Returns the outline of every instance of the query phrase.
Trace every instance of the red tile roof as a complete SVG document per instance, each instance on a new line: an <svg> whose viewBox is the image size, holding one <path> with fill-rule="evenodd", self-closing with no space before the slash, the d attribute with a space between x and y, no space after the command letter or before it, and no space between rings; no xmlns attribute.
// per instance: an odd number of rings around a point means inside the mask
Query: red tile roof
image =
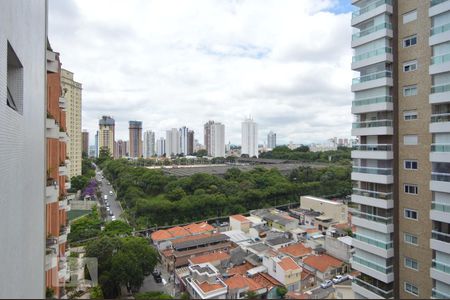
<svg viewBox="0 0 450 300"><path fill-rule="evenodd" d="M335 258L326 254L322 254L324 255L314 255L306 257L303 261L306 264L323 273L324 272L330 267L334 268L339 267L341 266L343 262L342 261Z"/></svg>
<svg viewBox="0 0 450 300"><path fill-rule="evenodd" d="M271 276L266 273L259 273L254 276L251 278L265 288L270 289L276 286L284 286L280 282Z"/></svg>
<svg viewBox="0 0 450 300"><path fill-rule="evenodd" d="M238 214L239 215L234 215L230 216L230 218L234 218L236 220L240 222L251 222L251 221L247 219L247 218L243 216Z"/></svg>
<svg viewBox="0 0 450 300"><path fill-rule="evenodd" d="M151 234L151 238L153 241L157 241L171 239L172 237L172 235L166 230L160 230L156 231Z"/></svg>
<svg viewBox="0 0 450 300"><path fill-rule="evenodd" d="M173 250L169 249L165 250L164 250L161 252L164 257L169 257L173 255Z"/></svg>
<svg viewBox="0 0 450 300"><path fill-rule="evenodd" d="M208 254L195 257L189 258L192 264L198 264L217 261L222 261L230 258L230 255L224 252L216 252L214 253L210 253Z"/></svg>
<svg viewBox="0 0 450 300"><path fill-rule="evenodd" d="M290 257L283 257L279 263L278 263L282 269L286 271L293 270L301 270L301 267Z"/></svg>
<svg viewBox="0 0 450 300"><path fill-rule="evenodd" d="M189 231L188 231L182 227L181 227L178 226L167 229L167 231L174 237L183 237L191 235Z"/></svg>
<svg viewBox="0 0 450 300"><path fill-rule="evenodd" d="M208 233L204 233L206 234L202 234L191 236L189 236L177 239L173 241L172 242L173 245L184 242L188 241L197 240L203 239L206 238L217 235L221 235L221 233L216 233L212 234Z"/></svg>
<svg viewBox="0 0 450 300"><path fill-rule="evenodd" d="M235 266L227 270L227 274L230 276L237 275L235 274L245 275L247 271L255 267L247 261L246 263L241 265Z"/></svg>
<svg viewBox="0 0 450 300"><path fill-rule="evenodd" d="M199 234L208 232L212 232L215 228L207 223L208 222L203 222L201 223L194 223L184 226L183 228L192 234Z"/></svg>
<svg viewBox="0 0 450 300"><path fill-rule="evenodd" d="M229 288L234 289L242 289L247 287L249 291L256 291L260 289L265 288L263 286L254 280L250 278L245 277L239 274L225 280L225 282Z"/></svg>
<svg viewBox="0 0 450 300"><path fill-rule="evenodd" d="M206 293L220 289L226 287L223 285L224 284L218 283L211 284L205 281L206 282L198 283L197 283L199 287L202 291Z"/></svg>
<svg viewBox="0 0 450 300"><path fill-rule="evenodd" d="M301 243L295 243L297 244L292 244L286 247L283 247L279 249L279 252L281 252L291 256L291 257L298 258L312 253L312 249L308 247Z"/></svg>

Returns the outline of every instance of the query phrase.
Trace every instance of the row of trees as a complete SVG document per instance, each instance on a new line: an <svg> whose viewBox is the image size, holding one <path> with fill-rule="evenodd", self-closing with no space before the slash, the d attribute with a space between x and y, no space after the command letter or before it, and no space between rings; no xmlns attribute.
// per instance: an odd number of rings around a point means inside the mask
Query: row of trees
<svg viewBox="0 0 450 300"><path fill-rule="evenodd" d="M92 163L92 160L90 159L83 152L82 165L82 175L72 177L71 180L71 188L68 192L75 193L79 190L85 191L83 190L88 187L89 187L90 190L96 186L93 186L95 181L91 181L93 180L91 179L95 177L95 168ZM87 194L91 194L90 191L89 193L85 193Z"/></svg>
<svg viewBox="0 0 450 300"><path fill-rule="evenodd" d="M271 151L260 154L260 158L281 159L293 160L297 160L307 162L329 162L347 164L351 161L351 148L344 147L340 147L335 151L311 152L310 151L308 146L303 145L293 150L290 149L286 146L280 146L275 148Z"/></svg>

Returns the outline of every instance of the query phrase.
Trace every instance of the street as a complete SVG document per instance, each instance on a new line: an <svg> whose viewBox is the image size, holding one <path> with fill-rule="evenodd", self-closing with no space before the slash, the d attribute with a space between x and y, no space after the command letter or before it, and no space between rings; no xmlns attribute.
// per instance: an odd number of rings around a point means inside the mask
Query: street
<svg viewBox="0 0 450 300"><path fill-rule="evenodd" d="M102 178L103 176L101 171L97 168L96 179L101 182L100 191L101 189L102 195L102 199L103 199L102 203L103 203L105 194L107 197L108 202L110 205L110 209L115 217L119 219L123 212L121 207L119 203L116 198L116 194L112 187L106 178ZM111 221L111 216L107 215L107 220Z"/></svg>

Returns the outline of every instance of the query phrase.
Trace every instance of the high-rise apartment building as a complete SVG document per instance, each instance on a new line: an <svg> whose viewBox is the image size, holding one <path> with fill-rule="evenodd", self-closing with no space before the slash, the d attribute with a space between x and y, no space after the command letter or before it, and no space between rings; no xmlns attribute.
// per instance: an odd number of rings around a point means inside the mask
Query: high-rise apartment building
<svg viewBox="0 0 450 300"><path fill-rule="evenodd" d="M215 124L211 124L210 131L210 156L215 157L225 157L225 127L223 124L219 123L213 123Z"/></svg>
<svg viewBox="0 0 450 300"><path fill-rule="evenodd" d="M45 208L46 198L44 185L47 168L45 159L46 139L46 124L51 125L57 141L59 137L59 127L53 119L46 123L46 44L47 40L46 23L47 18L46 1L12 0L0 1L0 96L0 166L0 259L1 263L0 280L0 298L45 298Z"/></svg>
<svg viewBox="0 0 450 300"><path fill-rule="evenodd" d="M182 153L185 155L189 154L188 153L188 139L189 129L185 126L183 126L183 127L179 129L179 133L180 153Z"/></svg>
<svg viewBox="0 0 450 300"><path fill-rule="evenodd" d="M192 155L194 152L194 132L193 130L189 130L188 132L187 141L187 155Z"/></svg>
<svg viewBox="0 0 450 300"><path fill-rule="evenodd" d="M70 139L68 143L68 156L71 162L70 166L68 167L69 177L81 175L82 155L82 130L81 125L82 91L82 87L81 83L74 81L74 73L64 69L61 69L61 77L62 93L67 102L65 106L67 122L66 121L68 135Z"/></svg>
<svg viewBox="0 0 450 300"><path fill-rule="evenodd" d="M181 153L180 144L180 131L175 128L170 129L172 130L167 130L166 133L166 143L165 148L166 152L166 156L169 157L172 155L176 155Z"/></svg>
<svg viewBox="0 0 450 300"><path fill-rule="evenodd" d="M67 216L67 212L69 209L67 189L70 188L70 178L69 167L72 163L67 157L69 137L66 122L67 113L65 107L67 107L67 100L64 96L61 83L62 79L61 64L59 58L59 54L53 51L48 44L47 53L47 118L46 122L47 126L46 132L47 150L47 174L45 191L46 195L46 251L45 260L46 288L53 291L56 297L63 297L65 281L70 279L69 267L67 261L68 256L67 241L67 237L69 230L69 224Z"/></svg>
<svg viewBox="0 0 450 300"><path fill-rule="evenodd" d="M82 152L84 152L87 156L89 153L89 132L87 130L83 130L82 135Z"/></svg>
<svg viewBox="0 0 450 300"><path fill-rule="evenodd" d="M352 201L359 204L359 211L351 219L357 230L352 244L355 250L351 266L362 273L352 284L357 295L369 298L450 298L450 148L448 144L450 140L450 31L450 1L440 0L425 1L421 0L374 1L352 0L357 9L352 16L352 26L356 29L351 39L354 50L352 69L361 75L353 80L352 87L354 94L352 112L357 117L352 129L352 135L359 137L359 144L352 153L353 163L352 179L354 183Z"/></svg>
<svg viewBox="0 0 450 300"><path fill-rule="evenodd" d="M204 145L207 151L208 156L211 156L211 147L212 149L211 142L211 125L215 123L213 122L215 121L211 120L204 124Z"/></svg>
<svg viewBox="0 0 450 300"><path fill-rule="evenodd" d="M275 133L271 131L270 131L267 136L267 148L272 149L274 149L276 146L276 133Z"/></svg>
<svg viewBox="0 0 450 300"><path fill-rule="evenodd" d="M149 158L153 157L156 153L155 141L155 132L151 131L148 131L144 132L143 154L144 158Z"/></svg>
<svg viewBox="0 0 450 300"><path fill-rule="evenodd" d="M97 130L94 138L95 140L95 157L98 157L99 151L99 131Z"/></svg>
<svg viewBox="0 0 450 300"><path fill-rule="evenodd" d="M115 158L120 158L127 157L128 155L128 151L127 142L122 140L119 140L115 142Z"/></svg>
<svg viewBox="0 0 450 300"><path fill-rule="evenodd" d="M102 149L108 150L110 154L114 157L114 152L115 130L115 122L113 118L109 116L102 116L102 117L99 121L98 144L99 154Z"/></svg>
<svg viewBox="0 0 450 300"><path fill-rule="evenodd" d="M164 138L162 137L161 137L157 140L156 145L156 153L159 158L165 154L166 154L166 142Z"/></svg>
<svg viewBox="0 0 450 300"><path fill-rule="evenodd" d="M242 134L241 147L241 155L246 153L250 157L258 157L258 129L257 125L252 118L248 118L243 121L241 125Z"/></svg>
<svg viewBox="0 0 450 300"><path fill-rule="evenodd" d="M142 156L142 122L140 121L129 121L129 143L130 151L129 156L133 158L141 158Z"/></svg>

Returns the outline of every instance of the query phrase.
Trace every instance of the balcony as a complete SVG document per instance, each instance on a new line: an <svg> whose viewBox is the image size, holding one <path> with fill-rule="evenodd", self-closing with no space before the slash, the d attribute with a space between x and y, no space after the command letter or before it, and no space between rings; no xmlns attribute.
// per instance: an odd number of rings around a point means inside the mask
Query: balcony
<svg viewBox="0 0 450 300"><path fill-rule="evenodd" d="M64 97L60 97L59 100L59 107L64 111L66 110L67 106L67 102L65 98Z"/></svg>
<svg viewBox="0 0 450 300"><path fill-rule="evenodd" d="M377 264L363 258L353 255L351 262L353 268L361 272L370 276L386 283L392 282L394 278L393 270L393 266L385 266Z"/></svg>
<svg viewBox="0 0 450 300"><path fill-rule="evenodd" d="M352 197L352 202L360 204L372 206L381 208L385 209L389 209L393 208L394 204L393 197L393 193L391 192L389 193L373 191L355 188L354 187Z"/></svg>
<svg viewBox="0 0 450 300"><path fill-rule="evenodd" d="M437 56L431 58L431 63L429 67L429 74L432 75L440 73L449 72L450 72L450 52L446 54Z"/></svg>
<svg viewBox="0 0 450 300"><path fill-rule="evenodd" d="M388 168L366 167L354 166L352 169L351 179L357 181L371 182L375 183L386 184L393 184L393 168Z"/></svg>
<svg viewBox="0 0 450 300"><path fill-rule="evenodd" d="M351 66L352 70L357 70L367 66L382 62L388 62L392 64L393 60L392 48L388 47L383 47L378 49L367 52L353 57L352 65Z"/></svg>
<svg viewBox="0 0 450 300"><path fill-rule="evenodd" d="M60 165L59 168L59 176L68 176L68 171L66 166L64 165Z"/></svg>
<svg viewBox="0 0 450 300"><path fill-rule="evenodd" d="M53 183L51 184L46 186L46 204L54 203L54 202L58 201L59 191L59 187L57 184L53 184ZM54 182L56 182L55 180Z"/></svg>
<svg viewBox="0 0 450 300"><path fill-rule="evenodd" d="M431 172L430 190L435 191L441 192L450 193L450 175L449 173L445 173Z"/></svg>
<svg viewBox="0 0 450 300"><path fill-rule="evenodd" d="M430 30L429 45L430 46L446 42L450 40L450 23L443 25L434 27Z"/></svg>
<svg viewBox="0 0 450 300"><path fill-rule="evenodd" d="M431 162L446 162L450 163L450 144L432 144L431 146L430 159Z"/></svg>
<svg viewBox="0 0 450 300"><path fill-rule="evenodd" d="M432 17L450 10L450 1L446 0L432 0L430 4L429 13L429 17Z"/></svg>
<svg viewBox="0 0 450 300"><path fill-rule="evenodd" d="M445 103L450 102L450 83L445 83L447 84L443 84L432 86L429 97L429 100L430 104L434 104Z"/></svg>
<svg viewBox="0 0 450 300"><path fill-rule="evenodd" d="M384 217L376 215L366 213L362 212L353 212L352 215L352 221L353 225L366 228L380 232L385 233L389 233L393 232L393 217Z"/></svg>
<svg viewBox="0 0 450 300"><path fill-rule="evenodd" d="M445 293L440 291L435 288L433 288L432 291L432 298L435 299L450 299L450 293Z"/></svg>
<svg viewBox="0 0 450 300"><path fill-rule="evenodd" d="M367 6L363 7L358 10L354 12L353 11L351 25L354 26L358 24L376 16L384 13L388 13L392 14L393 10L392 4L392 0L379 0Z"/></svg>
<svg viewBox="0 0 450 300"><path fill-rule="evenodd" d="M47 118L46 121L46 138L51 138L58 139L59 137L59 126L53 118Z"/></svg>
<svg viewBox="0 0 450 300"><path fill-rule="evenodd" d="M431 207L430 215L430 219L441 222L448 223L450 220L450 204L444 203L432 202Z"/></svg>
<svg viewBox="0 0 450 300"><path fill-rule="evenodd" d="M59 208L61 209L65 209L66 211L69 206L68 201L68 200L65 196L62 200L59 200Z"/></svg>
<svg viewBox="0 0 450 300"><path fill-rule="evenodd" d="M356 122L352 124L352 136L359 136L382 135L393 135L393 121L388 119L382 120L373 120Z"/></svg>
<svg viewBox="0 0 450 300"><path fill-rule="evenodd" d="M377 240L370 237L355 233L353 237L352 244L353 247L369 252L387 259L394 256L393 241L388 242Z"/></svg>
<svg viewBox="0 0 450 300"><path fill-rule="evenodd" d="M385 95L377 97L362 99L354 100L352 103L352 113L357 114L370 112L385 111L393 111L393 107L392 96Z"/></svg>
<svg viewBox="0 0 450 300"><path fill-rule="evenodd" d="M450 281L450 265L436 260L437 259L433 259L432 262L432 266L430 272L431 277L434 279L441 281L445 283L449 283Z"/></svg>
<svg viewBox="0 0 450 300"><path fill-rule="evenodd" d="M450 132L450 113L444 113L440 114L432 114L431 117L430 122L430 127L429 129L431 133L433 133Z"/></svg>
<svg viewBox="0 0 450 300"><path fill-rule="evenodd" d="M393 38L392 24L387 22L378 24L371 27L363 30L352 35L351 47L354 48L367 43L387 36L388 37Z"/></svg>
<svg viewBox="0 0 450 300"><path fill-rule="evenodd" d="M65 143L69 142L69 137L67 133L68 132L63 131L59 131L59 139L61 142L65 142Z"/></svg>
<svg viewBox="0 0 450 300"><path fill-rule="evenodd" d="M352 92L375 88L378 87L389 86L393 86L392 72L388 70L385 70L377 72L361 76L353 79L351 88Z"/></svg>
<svg viewBox="0 0 450 300"><path fill-rule="evenodd" d="M434 250L436 250L450 254L450 234L433 230L432 231L432 236L430 240L430 248ZM447 219L448 223L449 219Z"/></svg>
<svg viewBox="0 0 450 300"><path fill-rule="evenodd" d="M362 144L354 146L354 150L350 153L352 158L372 159L385 160L389 160L393 159L392 144Z"/></svg>
<svg viewBox="0 0 450 300"><path fill-rule="evenodd" d="M352 283L352 290L357 293L364 296L368 299L388 299L393 297L393 289L386 290L379 287L373 285L363 280L361 276L357 277L355 277Z"/></svg>
<svg viewBox="0 0 450 300"><path fill-rule="evenodd" d="M48 271L56 267L57 265L57 251L56 247L49 247L46 249L45 264L45 271Z"/></svg>
<svg viewBox="0 0 450 300"><path fill-rule="evenodd" d="M48 50L46 52L47 68L47 72L56 73L58 73L59 69L59 63L57 60L56 53Z"/></svg>
<svg viewBox="0 0 450 300"><path fill-rule="evenodd" d="M60 230L60 234L58 238L58 244L63 244L67 242L67 236L70 232L70 228L67 226L62 226Z"/></svg>
<svg viewBox="0 0 450 300"><path fill-rule="evenodd" d="M71 185L70 181L66 182L65 183L65 189L67 190L71 189Z"/></svg>

